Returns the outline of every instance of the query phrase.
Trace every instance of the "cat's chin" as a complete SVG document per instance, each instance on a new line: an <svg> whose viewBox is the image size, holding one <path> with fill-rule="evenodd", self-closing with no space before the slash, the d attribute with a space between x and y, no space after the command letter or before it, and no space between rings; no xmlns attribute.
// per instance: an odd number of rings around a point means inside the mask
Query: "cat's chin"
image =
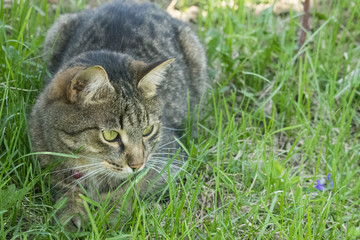
<svg viewBox="0 0 360 240"><path fill-rule="evenodd" d="M117 171L109 170L111 171L113 176L118 179L120 180L124 180L127 179L134 174L134 172L129 166L125 166L121 171Z"/></svg>
<svg viewBox="0 0 360 240"><path fill-rule="evenodd" d="M108 170L112 172L112 176L117 180L123 181L124 180L129 179L129 178L142 173L146 172L146 166L145 163L142 167L136 170L135 171L128 166L124 167L122 171L118 171Z"/></svg>

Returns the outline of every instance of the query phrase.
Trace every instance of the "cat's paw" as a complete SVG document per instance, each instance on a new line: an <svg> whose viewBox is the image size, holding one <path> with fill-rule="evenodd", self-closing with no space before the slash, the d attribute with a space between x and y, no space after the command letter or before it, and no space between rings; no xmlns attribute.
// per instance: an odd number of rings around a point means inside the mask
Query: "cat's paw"
<svg viewBox="0 0 360 240"><path fill-rule="evenodd" d="M77 229L81 229L82 224L81 217L77 215L76 215L72 217L71 222L71 226L75 226Z"/></svg>
<svg viewBox="0 0 360 240"><path fill-rule="evenodd" d="M65 207L65 209L58 215L58 219L59 219L61 224L65 227L66 230L70 232L74 232L78 230L84 228L83 223L87 221L87 215L84 209L83 208L75 207Z"/></svg>

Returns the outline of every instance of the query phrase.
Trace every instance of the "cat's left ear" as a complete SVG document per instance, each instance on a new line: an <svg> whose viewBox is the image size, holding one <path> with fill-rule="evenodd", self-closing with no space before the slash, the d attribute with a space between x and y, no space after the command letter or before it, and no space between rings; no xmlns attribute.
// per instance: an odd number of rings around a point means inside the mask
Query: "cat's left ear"
<svg viewBox="0 0 360 240"><path fill-rule="evenodd" d="M132 63L133 67L135 70L137 74L136 79L136 84L138 89L144 94L146 98L150 98L155 96L156 92L157 86L159 86L164 79L167 71L172 62L176 59L172 58L165 61L154 63L155 64L146 65L142 62L138 62L136 61Z"/></svg>
<svg viewBox="0 0 360 240"><path fill-rule="evenodd" d="M84 103L93 103L100 102L102 98L106 97L106 96L115 91L108 78L108 76L104 68L100 66L92 66L81 71L77 74L75 76L69 83L68 88L67 94L68 98L71 102L76 102L80 101Z"/></svg>

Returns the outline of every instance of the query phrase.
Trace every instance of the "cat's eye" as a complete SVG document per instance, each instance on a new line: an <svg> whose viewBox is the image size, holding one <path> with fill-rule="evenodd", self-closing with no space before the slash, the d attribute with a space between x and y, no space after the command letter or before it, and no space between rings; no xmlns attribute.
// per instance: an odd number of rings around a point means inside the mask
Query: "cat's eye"
<svg viewBox="0 0 360 240"><path fill-rule="evenodd" d="M147 126L143 132L143 137L147 137L148 136L153 132L154 126L152 125L148 125L150 126Z"/></svg>
<svg viewBox="0 0 360 240"><path fill-rule="evenodd" d="M103 132L103 136L106 141L112 142L116 140L117 138L118 140L119 134L119 133L115 131L111 130L104 130Z"/></svg>

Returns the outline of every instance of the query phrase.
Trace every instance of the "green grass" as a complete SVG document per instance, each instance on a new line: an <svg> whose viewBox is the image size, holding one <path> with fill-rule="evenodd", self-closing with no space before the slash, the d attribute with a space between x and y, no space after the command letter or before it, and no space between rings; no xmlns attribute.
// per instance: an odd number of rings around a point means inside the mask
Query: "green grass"
<svg viewBox="0 0 360 240"><path fill-rule="evenodd" d="M131 216L124 214L115 228L106 228L108 213L105 209L108 203L95 203L83 196L86 211L90 216L88 228L74 235L65 232L53 216L63 203L52 205L45 172L41 172L32 152L28 131L28 115L43 85L46 65L43 59L42 45L45 33L59 13L79 10L85 5L85 1L69 1L64 8L49 4L47 0L20 0L18 4L0 2L0 113L1 117L0 128L0 239L28 239L34 236L38 239L73 239L77 236L86 239L273 239L360 239L360 183L359 179L360 123L359 85L360 81L360 0L322 0L311 12L311 28L306 43L300 51L304 57L297 53L301 14L294 12L277 16L269 9L256 16L242 0L237 0L237 7L222 7L219 1L203 1L198 4L207 14L199 17L199 35L207 46L209 74L213 82L212 94L204 98L205 106L197 125L198 138L186 140L185 145L191 157L177 184L169 182L168 193L155 200L135 201ZM316 180L326 179L329 173L333 182L333 188L329 183L323 192L314 187ZM184 1L178 1L185 6L192 5Z"/></svg>

